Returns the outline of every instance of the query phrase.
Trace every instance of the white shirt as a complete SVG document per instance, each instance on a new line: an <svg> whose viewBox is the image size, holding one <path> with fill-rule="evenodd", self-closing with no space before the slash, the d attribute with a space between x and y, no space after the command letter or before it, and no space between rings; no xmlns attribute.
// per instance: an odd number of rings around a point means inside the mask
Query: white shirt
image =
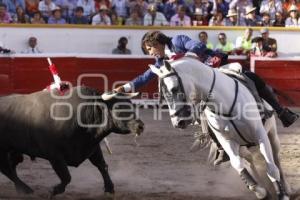
<svg viewBox="0 0 300 200"><path fill-rule="evenodd" d="M161 12L156 12L156 16L153 25L152 22L152 14L151 16L148 12L144 17L144 26L153 26L151 25L156 26L167 25L169 24L164 15L165 14L159 13Z"/></svg>
<svg viewBox="0 0 300 200"><path fill-rule="evenodd" d="M111 25L111 21L110 17L106 15L102 17L101 18L100 14L95 15L92 19L92 25Z"/></svg>
<svg viewBox="0 0 300 200"><path fill-rule="evenodd" d="M34 48L29 47L24 50L20 52L22 53L27 54L36 54L41 53L43 52L36 47Z"/></svg>

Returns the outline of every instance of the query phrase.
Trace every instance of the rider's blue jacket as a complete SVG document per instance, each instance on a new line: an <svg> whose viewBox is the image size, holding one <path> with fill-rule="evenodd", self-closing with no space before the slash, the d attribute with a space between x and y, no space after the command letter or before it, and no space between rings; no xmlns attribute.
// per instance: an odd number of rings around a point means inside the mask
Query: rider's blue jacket
<svg viewBox="0 0 300 200"><path fill-rule="evenodd" d="M173 52L177 54L189 52L192 52L196 54L201 57L202 56L208 55L213 56L215 55L215 52L211 51L212 50L207 49L205 44L199 41L193 40L187 36L183 35L178 35L174 37L173 37L167 45L171 52ZM146 70L142 75L140 75L133 80L132 80L130 84L131 86L132 87L136 89L146 84L152 79L156 76L151 70L151 69ZM155 65L158 69L163 63L163 59L165 58L155 58L156 60Z"/></svg>

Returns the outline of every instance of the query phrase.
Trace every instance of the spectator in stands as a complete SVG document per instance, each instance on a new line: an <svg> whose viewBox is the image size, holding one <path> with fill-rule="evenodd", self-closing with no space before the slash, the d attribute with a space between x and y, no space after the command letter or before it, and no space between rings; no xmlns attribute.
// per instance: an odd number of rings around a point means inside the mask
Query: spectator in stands
<svg viewBox="0 0 300 200"><path fill-rule="evenodd" d="M25 0L25 9L26 13L29 17L33 17L34 13L38 12L39 11L38 8L40 0Z"/></svg>
<svg viewBox="0 0 300 200"><path fill-rule="evenodd" d="M77 0L55 0L56 7L57 6L61 8L62 17L67 20L65 21L70 21L70 19L74 16L75 10L75 9L77 6Z"/></svg>
<svg viewBox="0 0 300 200"><path fill-rule="evenodd" d="M283 7L283 14L284 16L288 16L290 14L288 14L291 7L292 6L294 5L295 6L299 9L297 10L300 10L300 4L299 0L284 0Z"/></svg>
<svg viewBox="0 0 300 200"><path fill-rule="evenodd" d="M274 58L272 57L277 57L277 54L272 53L274 52L268 51L266 50L263 45L263 38L261 37L255 37L252 41L253 45L252 45L253 47L250 53L250 56L261 57L269 57Z"/></svg>
<svg viewBox="0 0 300 200"><path fill-rule="evenodd" d="M275 21L275 13L277 12L281 12L283 11L282 7L282 3L281 0L263 0L261 3L260 10L258 11L262 14L265 13L269 13L271 21Z"/></svg>
<svg viewBox="0 0 300 200"><path fill-rule="evenodd" d="M238 21L238 15L235 9L230 9L228 12L227 16L226 16L227 18L225 20L225 26L240 26L239 22Z"/></svg>
<svg viewBox="0 0 300 200"><path fill-rule="evenodd" d="M247 14L246 9L248 7L253 7L253 5L252 0L232 0L229 5L229 9L234 9L236 10L238 14L238 18L241 19L247 18L246 17L246 12Z"/></svg>
<svg viewBox="0 0 300 200"><path fill-rule="evenodd" d="M28 47L20 53L34 54L38 54L43 52L40 50L39 49L37 46L37 38L32 36L32 38L31 36L28 40Z"/></svg>
<svg viewBox="0 0 300 200"><path fill-rule="evenodd" d="M261 26L262 24L261 19L257 16L255 12L256 8L251 6L247 6L249 7L246 7L246 15L245 22L246 26Z"/></svg>
<svg viewBox="0 0 300 200"><path fill-rule="evenodd" d="M177 7L177 14L175 14L175 15L171 17L170 24L170 26L191 26L191 19L190 17L186 15L186 7L182 5L181 5Z"/></svg>
<svg viewBox="0 0 300 200"><path fill-rule="evenodd" d="M206 48L213 50L213 45L212 43L208 41L208 36L207 32L203 31L199 33L198 37L200 42L201 42L206 45Z"/></svg>
<svg viewBox="0 0 300 200"><path fill-rule="evenodd" d="M56 9L57 8L55 4L55 3L52 2L52 0L42 0L41 2L40 0L39 7L39 11L41 12L43 19L47 22L48 22L48 18L52 15L52 11Z"/></svg>
<svg viewBox="0 0 300 200"><path fill-rule="evenodd" d="M7 12L7 8L5 4L1 3L0 4L0 25L1 23L4 24L11 23L12 21L11 15Z"/></svg>
<svg viewBox="0 0 300 200"><path fill-rule="evenodd" d="M204 17L202 10L203 9L197 8L195 10L193 21L193 26L208 26L208 22L206 18L207 17Z"/></svg>
<svg viewBox="0 0 300 200"><path fill-rule="evenodd" d="M120 38L119 38L118 42L118 46L114 49L112 50L112 54L131 54L131 50L130 50L127 48L128 40L126 37L122 37Z"/></svg>
<svg viewBox="0 0 300 200"><path fill-rule="evenodd" d="M128 16L128 13L127 12L129 8L128 0L112 0L112 10L114 10L121 19L122 17L122 21L126 22L125 21L125 20Z"/></svg>
<svg viewBox="0 0 300 200"><path fill-rule="evenodd" d="M172 16L176 15L177 9L180 5L185 5L185 4L184 0L168 0L165 4L164 11L163 13L168 21L170 21Z"/></svg>
<svg viewBox="0 0 300 200"><path fill-rule="evenodd" d="M83 12L83 7L79 7L81 6L77 7L76 7L74 15L71 19L70 22L72 24L89 24L89 21L87 17L83 15L84 11Z"/></svg>
<svg viewBox="0 0 300 200"><path fill-rule="evenodd" d="M276 12L275 16L275 20L273 24L273 26L278 27L284 27L285 25L285 20L282 13L280 12Z"/></svg>
<svg viewBox="0 0 300 200"><path fill-rule="evenodd" d="M119 17L117 13L116 14L115 10L112 10L110 14L111 21L111 25L115 25L120 26L124 24L125 22L124 20L126 19L122 17Z"/></svg>
<svg viewBox="0 0 300 200"><path fill-rule="evenodd" d="M262 13L261 25L265 27L268 27L273 26L273 21L271 21L271 18L269 13L265 12L266 13Z"/></svg>
<svg viewBox="0 0 300 200"><path fill-rule="evenodd" d="M139 12L139 17L143 18L146 14L148 12L148 8L149 4L144 0L131 0L129 3L129 12L132 13L133 11L134 10ZM156 10L159 12L162 12L160 11Z"/></svg>
<svg viewBox="0 0 300 200"><path fill-rule="evenodd" d="M139 15L139 11L137 10L132 10L132 11L129 18L127 19L126 20L125 25L133 26L132 25L138 26L143 25L143 21L141 17Z"/></svg>
<svg viewBox="0 0 300 200"><path fill-rule="evenodd" d="M232 42L228 41L227 40L226 34L224 33L219 33L218 36L219 43L216 46L215 50L222 52L229 55L234 54L235 50L234 48L234 44Z"/></svg>
<svg viewBox="0 0 300 200"><path fill-rule="evenodd" d="M235 45L235 50L236 54L241 55L249 55L250 52L252 48L252 41L251 41L253 33L253 29L251 28L247 28L242 36L237 37Z"/></svg>
<svg viewBox="0 0 300 200"><path fill-rule="evenodd" d="M169 24L166 18L163 13L157 12L155 4L150 4L148 7L148 12L144 17L144 18L143 22L144 26L164 26L169 25Z"/></svg>
<svg viewBox="0 0 300 200"><path fill-rule="evenodd" d="M31 19L30 18L30 23L33 24L45 24L45 22L43 18L42 17L41 13L38 11L37 12L36 11Z"/></svg>
<svg viewBox="0 0 300 200"><path fill-rule="evenodd" d="M13 16L13 22L16 23L29 23L30 21L29 16L25 14L25 12L23 8L21 7L17 7L16 10L17 8L16 13L17 14Z"/></svg>
<svg viewBox="0 0 300 200"><path fill-rule="evenodd" d="M25 9L25 1L23 0L1 0L1 3L5 4L7 7L7 12L9 12L11 16L13 16L17 14L16 12L17 8L17 7L21 7L24 11Z"/></svg>
<svg viewBox="0 0 300 200"><path fill-rule="evenodd" d="M222 12L223 16L226 16L228 14L229 8L229 3L227 1L223 0L214 0L213 3L213 7L212 12L215 13L218 11Z"/></svg>
<svg viewBox="0 0 300 200"><path fill-rule="evenodd" d="M99 10L99 13L95 15L92 19L92 25L105 25L110 26L111 24L111 20L108 14L107 13L109 12L108 8L104 5L102 5Z"/></svg>
<svg viewBox="0 0 300 200"><path fill-rule="evenodd" d="M83 7L84 11L84 14L83 15L87 17L89 18L87 19L91 19L91 18L96 12L95 8L95 4L94 0L78 0L77 5L78 6Z"/></svg>
<svg viewBox="0 0 300 200"><path fill-rule="evenodd" d="M62 17L61 9L60 8L56 8L56 9L52 11L52 16L50 16L48 20L48 24L66 24L66 20Z"/></svg>
<svg viewBox="0 0 300 200"><path fill-rule="evenodd" d="M225 26L225 20L223 15L222 12L217 11L212 17L209 22L209 26Z"/></svg>
<svg viewBox="0 0 300 200"><path fill-rule="evenodd" d="M202 14L207 22L208 20L209 22L209 18L210 19L212 15L213 3L211 1L205 0L193 0L192 4L190 6L190 11L193 13L197 12L196 11L196 9L201 9L202 13Z"/></svg>
<svg viewBox="0 0 300 200"><path fill-rule="evenodd" d="M300 21L298 9L295 5L292 5L289 10L289 17L286 19L285 24L286 27L296 27L300 26Z"/></svg>
<svg viewBox="0 0 300 200"><path fill-rule="evenodd" d="M95 6L95 12L98 13L101 6L104 5L105 5L110 11L112 7L111 2L110 0L94 0Z"/></svg>
<svg viewBox="0 0 300 200"><path fill-rule="evenodd" d="M263 28L260 30L263 41L262 40L263 49L267 54L268 57L277 57L277 43L276 39L272 38L269 37L269 32L268 28Z"/></svg>

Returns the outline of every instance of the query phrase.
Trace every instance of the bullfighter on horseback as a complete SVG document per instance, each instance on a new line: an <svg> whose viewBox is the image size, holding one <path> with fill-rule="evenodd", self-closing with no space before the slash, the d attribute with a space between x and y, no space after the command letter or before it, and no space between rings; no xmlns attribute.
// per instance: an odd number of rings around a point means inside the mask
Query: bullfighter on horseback
<svg viewBox="0 0 300 200"><path fill-rule="evenodd" d="M172 38L167 36L159 31L149 31L144 37L142 41L142 46L146 52L150 55L155 57L155 67L159 68L163 64L163 60L168 59L165 53L166 48L172 52L176 54L181 54L185 53L190 52L197 54L202 62L213 67L217 67L219 64L223 65L227 63L227 55L207 49L205 44L199 41L192 40L192 39L185 35L178 35ZM273 108L276 112L284 127L288 127L294 123L299 117L299 115L280 105L278 101L273 92L259 76L252 72L245 70L243 73L254 82L257 90L260 97L267 101ZM127 92L145 85L152 79L156 76L149 68L148 70L134 79L130 82L122 86L117 87L115 90L117 92ZM219 149L219 157L216 159L215 164L218 164L228 159L224 156L225 152L221 149Z"/></svg>

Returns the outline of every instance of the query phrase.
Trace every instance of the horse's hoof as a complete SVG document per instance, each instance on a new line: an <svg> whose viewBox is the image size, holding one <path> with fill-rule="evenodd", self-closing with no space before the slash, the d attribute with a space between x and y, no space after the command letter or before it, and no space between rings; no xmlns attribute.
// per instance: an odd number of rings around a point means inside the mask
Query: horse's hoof
<svg viewBox="0 0 300 200"><path fill-rule="evenodd" d="M289 196L285 195L281 196L282 195L278 196L278 199L281 200L290 200Z"/></svg>
<svg viewBox="0 0 300 200"><path fill-rule="evenodd" d="M250 190L254 192L258 200L259 199L261 200L266 199L267 195L267 193L266 189L263 189L265 188L258 186L253 187L255 188L250 188Z"/></svg>

